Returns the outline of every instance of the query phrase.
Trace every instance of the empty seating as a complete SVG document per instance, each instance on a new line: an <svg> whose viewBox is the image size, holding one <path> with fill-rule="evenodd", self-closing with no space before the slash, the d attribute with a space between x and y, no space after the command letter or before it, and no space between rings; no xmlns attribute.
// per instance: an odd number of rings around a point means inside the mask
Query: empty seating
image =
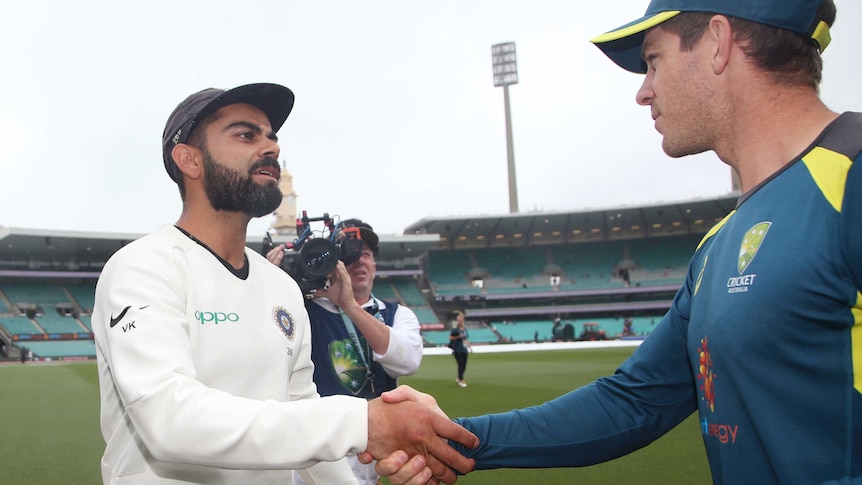
<svg viewBox="0 0 862 485"><path fill-rule="evenodd" d="M424 340L433 345L448 345L449 342L450 330L435 330L431 331L423 331L422 334Z"/></svg>
<svg viewBox="0 0 862 485"><path fill-rule="evenodd" d="M381 300L394 301L398 301L398 298L393 287L391 283L388 279L381 280L377 279L374 284L373 291L374 296Z"/></svg>
<svg viewBox="0 0 862 485"><path fill-rule="evenodd" d="M431 308L426 306L417 306L413 307L409 307L414 311L420 324L440 323L438 318Z"/></svg>
<svg viewBox="0 0 862 485"><path fill-rule="evenodd" d="M84 332L84 330L75 318L62 316L55 313L53 314L49 312L48 314L36 317L36 320L47 333L77 333Z"/></svg>
<svg viewBox="0 0 862 485"><path fill-rule="evenodd" d="M499 341L498 335L490 328L467 328L468 339L471 344L484 343L495 343Z"/></svg>
<svg viewBox="0 0 862 485"><path fill-rule="evenodd" d="M421 291L417 285L416 281L412 279L402 279L393 281L393 285L397 291L404 303L410 306L418 306L427 305L425 298L422 294Z"/></svg>
<svg viewBox="0 0 862 485"><path fill-rule="evenodd" d="M45 358L84 357L95 357L96 353L94 340L63 340L61 341L30 341L19 344L24 346L33 352L34 357Z"/></svg>
<svg viewBox="0 0 862 485"><path fill-rule="evenodd" d="M58 303L71 303L61 286L53 285L23 284L17 283L4 285L2 289L13 305L21 303L26 303L40 305L44 307L51 307Z"/></svg>
<svg viewBox="0 0 862 485"><path fill-rule="evenodd" d="M531 342L536 340L541 341L547 341L552 339L553 321L549 320L533 321L528 321L509 322L493 322L492 326L499 334L511 342Z"/></svg>
<svg viewBox="0 0 862 485"><path fill-rule="evenodd" d="M43 333L41 329L34 324L31 320L25 317L8 317L0 319L0 323L7 331L10 335L20 335L39 334Z"/></svg>
<svg viewBox="0 0 862 485"><path fill-rule="evenodd" d="M81 284L77 285L65 285L65 287L81 307L85 311L93 309L95 302L95 284Z"/></svg>

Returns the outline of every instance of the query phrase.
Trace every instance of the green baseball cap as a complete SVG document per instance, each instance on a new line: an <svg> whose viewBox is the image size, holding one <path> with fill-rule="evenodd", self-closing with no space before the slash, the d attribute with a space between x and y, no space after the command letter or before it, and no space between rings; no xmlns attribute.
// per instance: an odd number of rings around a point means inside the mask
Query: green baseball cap
<svg viewBox="0 0 862 485"><path fill-rule="evenodd" d="M816 16L822 0L652 0L642 17L590 40L618 65L626 70L637 73L646 73L647 67L642 57L642 46L646 31L683 12L707 12L740 18L792 31L811 38L822 52L830 42L829 25Z"/></svg>

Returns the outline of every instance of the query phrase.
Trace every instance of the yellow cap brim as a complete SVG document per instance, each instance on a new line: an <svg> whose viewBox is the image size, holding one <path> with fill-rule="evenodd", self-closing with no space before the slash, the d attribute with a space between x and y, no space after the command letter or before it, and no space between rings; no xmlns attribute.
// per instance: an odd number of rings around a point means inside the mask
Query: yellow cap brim
<svg viewBox="0 0 862 485"><path fill-rule="evenodd" d="M643 38L646 31L658 25L679 14L679 10L661 12L656 14L643 17L613 30L590 39L599 48L612 60L621 67L634 73L646 73L646 66L642 58L642 50Z"/></svg>

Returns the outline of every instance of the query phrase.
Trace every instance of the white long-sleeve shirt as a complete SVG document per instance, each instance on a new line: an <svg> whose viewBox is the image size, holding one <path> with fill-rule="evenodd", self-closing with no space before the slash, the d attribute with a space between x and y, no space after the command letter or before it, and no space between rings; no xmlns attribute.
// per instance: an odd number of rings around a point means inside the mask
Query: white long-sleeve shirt
<svg viewBox="0 0 862 485"><path fill-rule="evenodd" d="M356 483L343 457L367 448L367 401L347 396L319 397L313 384L309 324L300 290L287 274L247 248L248 277L240 277L210 251L171 225L158 231L133 242L116 252L104 267L97 286L92 323L96 341L101 395L101 429L107 445L101 464L104 483L292 483L292 469L306 468L319 483Z"/></svg>

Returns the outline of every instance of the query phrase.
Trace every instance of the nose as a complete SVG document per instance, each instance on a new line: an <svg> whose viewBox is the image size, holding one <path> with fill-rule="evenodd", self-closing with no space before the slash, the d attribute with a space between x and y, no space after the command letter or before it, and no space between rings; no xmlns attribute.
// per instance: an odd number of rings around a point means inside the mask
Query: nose
<svg viewBox="0 0 862 485"><path fill-rule="evenodd" d="M277 138L271 137L261 137L263 141L260 148L260 155L262 158L265 157L275 158L277 159L280 153L280 149Z"/></svg>
<svg viewBox="0 0 862 485"><path fill-rule="evenodd" d="M655 95L652 89L652 85L653 75L652 71L649 71L644 78L643 82L636 94L636 101L639 105L646 106L650 106Z"/></svg>

